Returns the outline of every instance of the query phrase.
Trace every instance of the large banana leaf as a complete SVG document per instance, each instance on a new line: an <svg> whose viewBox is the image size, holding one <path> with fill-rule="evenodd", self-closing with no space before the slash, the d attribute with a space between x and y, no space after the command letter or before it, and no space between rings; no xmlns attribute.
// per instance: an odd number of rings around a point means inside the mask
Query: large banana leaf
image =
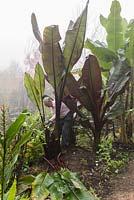
<svg viewBox="0 0 134 200"><path fill-rule="evenodd" d="M123 44L123 25L122 20L123 20L121 16L120 17L121 7L119 1L115 0L113 2L112 0L111 10L110 8L110 13L107 19L105 18L101 15L100 18L101 24L106 28L107 34L107 38L108 48L113 51L115 52L119 49L122 48Z"/></svg>
<svg viewBox="0 0 134 200"><path fill-rule="evenodd" d="M59 84L62 78L62 76L64 68L64 61L63 56L59 42L61 38L61 37L59 33L59 29L57 25L52 25L54 26L49 26L44 29L43 36L43 43L42 56L44 68L48 76L48 78L53 87L58 87Z"/></svg>
<svg viewBox="0 0 134 200"><path fill-rule="evenodd" d="M26 72L25 71L24 80L24 84L26 88L27 92L28 95L32 102L36 104L39 109L39 107L41 101L39 93L35 85L35 83L31 76Z"/></svg>
<svg viewBox="0 0 134 200"><path fill-rule="evenodd" d="M126 56L129 60L132 68L133 66L134 68L134 20L131 20L128 26L126 34L127 41L129 41L127 46L126 47Z"/></svg>
<svg viewBox="0 0 134 200"><path fill-rule="evenodd" d="M97 57L102 68L106 69L110 69L112 64L112 60L113 61L117 59L117 55L115 53L99 42L100 43L96 42L98 41L94 42L90 40L88 38L85 43L85 48L90 49L95 56Z"/></svg>
<svg viewBox="0 0 134 200"><path fill-rule="evenodd" d="M38 91L40 98L41 99L44 93L45 87L45 78L43 70L40 64L39 63L37 64L36 65L35 71L34 78L35 85Z"/></svg>
<svg viewBox="0 0 134 200"><path fill-rule="evenodd" d="M86 29L87 17L88 3L90 2L87 2L87 4L85 8L80 16L73 25L73 23L72 22L68 29L66 33L66 35L64 43L64 48L63 52L65 61L65 68L69 69L69 71L70 71L76 62L77 62L81 55L84 43Z"/></svg>

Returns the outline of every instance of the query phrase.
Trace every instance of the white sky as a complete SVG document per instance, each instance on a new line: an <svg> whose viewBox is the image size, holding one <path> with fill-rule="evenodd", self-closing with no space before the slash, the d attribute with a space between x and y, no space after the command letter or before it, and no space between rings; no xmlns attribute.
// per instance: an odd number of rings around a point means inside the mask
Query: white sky
<svg viewBox="0 0 134 200"><path fill-rule="evenodd" d="M0 70L5 68L9 66L12 61L15 61L23 65L23 61L25 56L29 41L32 40L33 36L31 25L31 12L35 12L41 32L42 32L45 26L55 24L59 25L60 31L62 38L67 27L70 19L76 19L86 2L86 0L0 0L0 59ZM90 30L90 35L94 27L100 13L106 16L109 14L109 10L111 5L112 0L90 0L89 6L88 21L88 26ZM133 0L119 0L121 4L122 10L122 16L129 20L134 17L134 13Z"/></svg>

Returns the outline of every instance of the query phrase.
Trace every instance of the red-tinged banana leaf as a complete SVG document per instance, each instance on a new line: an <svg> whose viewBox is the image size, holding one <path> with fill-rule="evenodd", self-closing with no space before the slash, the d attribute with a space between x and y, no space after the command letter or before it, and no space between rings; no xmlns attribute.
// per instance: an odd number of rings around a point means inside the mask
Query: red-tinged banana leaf
<svg viewBox="0 0 134 200"><path fill-rule="evenodd" d="M52 85L55 89L55 87L57 88L62 78L62 76L64 68L63 56L59 42L61 38L60 34L59 33L59 29L57 25L52 25L54 26L49 26L44 29L43 35L43 39L42 56L44 68L48 76L49 81Z"/></svg>
<svg viewBox="0 0 134 200"><path fill-rule="evenodd" d="M79 84L78 83L74 77L70 72L67 77L66 83L66 87L67 87L70 94L78 100L81 104L82 105L87 109L90 110L91 108L90 104L89 103L89 99L87 95L85 95L85 93L79 88Z"/></svg>
<svg viewBox="0 0 134 200"><path fill-rule="evenodd" d="M64 44L64 48L63 52L65 60L65 66L67 70L71 71L72 68L76 62L77 62L81 55L84 44L86 29L87 17L88 5L89 1L88 1L86 6L79 18L78 18L74 24L71 22L66 33Z"/></svg>
<svg viewBox="0 0 134 200"><path fill-rule="evenodd" d="M89 55L86 60L85 62L82 70L81 85L86 87L88 94L89 100L89 104L93 106L93 109L97 109L98 112L100 109L101 96L102 84L101 70L100 69L99 64L95 56L91 55Z"/></svg>

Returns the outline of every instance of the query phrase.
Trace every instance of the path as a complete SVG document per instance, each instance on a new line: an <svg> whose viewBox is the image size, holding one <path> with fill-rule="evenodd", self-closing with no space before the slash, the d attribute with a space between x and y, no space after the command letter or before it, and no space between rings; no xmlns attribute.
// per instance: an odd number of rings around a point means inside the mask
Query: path
<svg viewBox="0 0 134 200"><path fill-rule="evenodd" d="M102 200L134 200L134 160L132 161L130 161L129 166L128 164L127 170L125 170L123 174L121 174L116 178L118 179L113 180L110 191L110 194L105 198Z"/></svg>

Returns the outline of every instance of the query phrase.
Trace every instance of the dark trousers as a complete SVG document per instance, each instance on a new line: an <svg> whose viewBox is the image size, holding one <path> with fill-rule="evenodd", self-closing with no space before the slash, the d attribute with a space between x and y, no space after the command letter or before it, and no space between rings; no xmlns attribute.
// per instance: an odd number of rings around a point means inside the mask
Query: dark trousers
<svg viewBox="0 0 134 200"><path fill-rule="evenodd" d="M60 130L62 138L62 146L64 147L68 147L70 144L75 143L75 138L73 130L73 121L74 123L73 117L73 113L71 112L69 112L64 118L60 119L60 127L61 125L60 129L62 130Z"/></svg>

